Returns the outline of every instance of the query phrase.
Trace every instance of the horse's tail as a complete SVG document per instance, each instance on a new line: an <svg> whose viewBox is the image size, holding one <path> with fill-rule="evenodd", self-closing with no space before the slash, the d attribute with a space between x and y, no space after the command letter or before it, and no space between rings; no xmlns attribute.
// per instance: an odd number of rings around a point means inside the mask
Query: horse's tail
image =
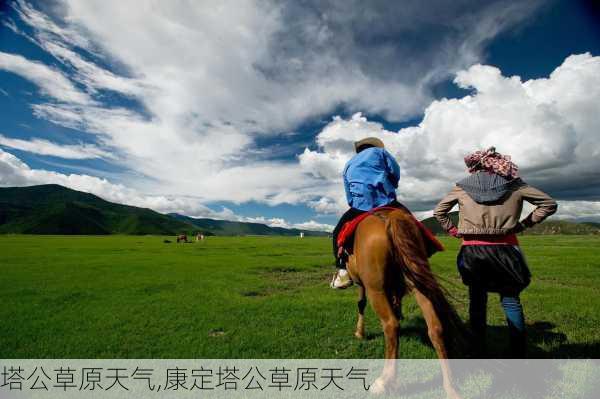
<svg viewBox="0 0 600 399"><path fill-rule="evenodd" d="M452 305L447 298L448 293L438 282L430 267L422 234L411 215L401 211L392 211L388 216L386 223L386 229L388 238L392 244L392 254L394 263L400 267L403 274L416 289L430 300L438 317L442 324L444 340L449 348L463 347L466 330L465 326Z"/></svg>

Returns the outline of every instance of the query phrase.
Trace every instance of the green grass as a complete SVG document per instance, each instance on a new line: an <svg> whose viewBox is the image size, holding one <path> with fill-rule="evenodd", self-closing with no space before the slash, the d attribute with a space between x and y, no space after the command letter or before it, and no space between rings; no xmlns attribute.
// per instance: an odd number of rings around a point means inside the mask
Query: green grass
<svg viewBox="0 0 600 399"><path fill-rule="evenodd" d="M335 292L327 287L333 269L329 241L325 238L244 237L211 237L199 244L165 244L159 236L32 236L0 235L0 358L379 358L383 356L382 332L376 317L369 307L367 314L367 341L354 339L356 289ZM520 238L534 277L531 285L522 295L530 337L531 357L600 357L600 297L597 293L600 285L600 236L527 236ZM436 356L427 340L420 312L412 298L406 297L403 307L406 319L401 323L400 356L406 358L430 358ZM443 237L448 250L431 258L433 267L453 294L458 311L464 318L467 308L466 292L454 267L459 241ZM506 331L497 295L491 295L489 303L490 343L493 356L501 356L507 343Z"/></svg>

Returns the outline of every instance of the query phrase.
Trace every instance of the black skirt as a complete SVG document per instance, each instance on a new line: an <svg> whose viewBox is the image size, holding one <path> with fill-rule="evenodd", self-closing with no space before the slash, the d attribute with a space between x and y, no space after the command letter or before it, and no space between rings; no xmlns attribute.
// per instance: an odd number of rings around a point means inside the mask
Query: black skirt
<svg viewBox="0 0 600 399"><path fill-rule="evenodd" d="M468 245L462 247L457 258L457 264L459 272L465 285L481 287L490 292L495 292L505 295L516 295L529 285L531 277L529 269L519 247L510 245Z"/></svg>

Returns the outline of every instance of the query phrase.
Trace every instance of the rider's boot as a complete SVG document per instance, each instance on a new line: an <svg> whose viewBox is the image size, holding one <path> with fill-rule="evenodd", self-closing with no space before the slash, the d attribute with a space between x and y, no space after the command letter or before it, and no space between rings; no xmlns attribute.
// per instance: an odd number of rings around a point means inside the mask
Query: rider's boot
<svg viewBox="0 0 600 399"><path fill-rule="evenodd" d="M336 264L337 270L333 277L329 287L336 289L343 289L352 286L353 282L346 268L348 257L345 251L341 251L341 252L336 259Z"/></svg>

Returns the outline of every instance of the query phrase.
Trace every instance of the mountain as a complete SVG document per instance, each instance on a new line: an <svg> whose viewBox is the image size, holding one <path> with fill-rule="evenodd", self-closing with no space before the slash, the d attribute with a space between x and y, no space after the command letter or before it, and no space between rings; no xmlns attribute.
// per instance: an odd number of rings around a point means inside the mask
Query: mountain
<svg viewBox="0 0 600 399"><path fill-rule="evenodd" d="M432 232L437 235L443 235L447 234L442 228L435 217L430 217L420 221ZM453 223L456 225L458 224L458 212L451 212L449 215Z"/></svg>
<svg viewBox="0 0 600 399"><path fill-rule="evenodd" d="M325 232L295 229L289 229L277 227L271 227L263 224L209 219L205 218L194 218L174 213L168 215L177 220L191 225L206 234L230 236L233 235L268 235L297 236L302 232L307 236L326 236L329 234Z"/></svg>
<svg viewBox="0 0 600 399"><path fill-rule="evenodd" d="M527 230L523 234L542 235L550 235L554 234L575 235L600 234L600 223L586 222L580 222L561 220L547 220ZM430 217L421 221L435 234L444 235L446 234L434 217ZM458 223L458 212L451 212L449 215L455 225Z"/></svg>
<svg viewBox="0 0 600 399"><path fill-rule="evenodd" d="M0 188L0 233L43 234L73 234L86 235L129 234L136 235L147 234L162 235L191 234L200 231L207 235L298 235L302 230L269 227L263 224L235 222L207 219L195 219L180 215L164 215L149 209L113 203L102 199L94 195L53 184L36 186ZM308 236L312 235L327 236L325 232L302 231Z"/></svg>
<svg viewBox="0 0 600 399"><path fill-rule="evenodd" d="M525 234L554 234L577 235L600 234L600 225L597 223L582 223L565 220L547 220L527 230L526 229Z"/></svg>
<svg viewBox="0 0 600 399"><path fill-rule="evenodd" d="M0 188L0 233L49 234L134 234L177 234L181 232L194 230L192 226L149 209L141 208L108 202L94 195L74 190L58 185L38 185L40 186Z"/></svg>

